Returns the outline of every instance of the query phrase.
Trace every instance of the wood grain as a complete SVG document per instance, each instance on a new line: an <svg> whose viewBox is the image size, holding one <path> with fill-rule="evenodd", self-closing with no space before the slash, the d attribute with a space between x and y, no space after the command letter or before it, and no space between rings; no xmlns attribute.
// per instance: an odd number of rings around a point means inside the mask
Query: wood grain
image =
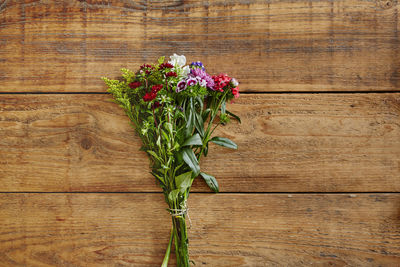
<svg viewBox="0 0 400 267"><path fill-rule="evenodd" d="M214 146L202 164L203 170L217 176L222 194L196 193L209 191L203 181L196 180L189 202L192 227L189 232L191 257L198 266L400 266L400 77L399 5L397 0L306 0L190 1L44 0L2 0L0 4L0 94L0 106L0 266L48 267L53 266L160 266L169 237L170 219L160 190L149 173L147 156L139 151L140 143L123 112L104 94L75 94L79 92L106 92L100 76L117 77L122 66L135 69L141 64L155 61L159 55L186 54L188 61L202 60L210 73L224 72L238 78L243 96L228 109L242 116L242 124L233 123L219 130L217 134L232 138L240 147L234 152ZM74 94L11 94L16 92L65 92ZM291 94L291 92L330 92L322 94ZM250 94L253 92L288 92L284 94ZM395 92L375 94L366 91ZM170 267L176 265L172 254Z"/></svg>
<svg viewBox="0 0 400 267"><path fill-rule="evenodd" d="M236 194L191 194L190 201L192 227L189 231L191 258L196 262L196 266L351 266L396 266L400 261L400 220L399 214L400 194L358 195L286 194L254 194L250 195ZM170 222L161 194L74 194L0 194L0 260L3 266L75 266L160 266L169 236Z"/></svg>
<svg viewBox="0 0 400 267"><path fill-rule="evenodd" d="M104 87L98 77L103 76L117 77L122 66L135 69L144 62L154 62L158 56L176 53L187 55L188 60L203 60L211 73L226 72L239 79L242 91L337 91L400 90L400 51L398 9L397 1L328 0L314 1L257 1L123 1L109 0L59 1L5 0L0 4L0 92L66 92L104 92Z"/></svg>
<svg viewBox="0 0 400 267"><path fill-rule="evenodd" d="M291 94L244 95L227 108L240 115L243 121L241 125L235 122L219 130L218 135L229 137L239 145L237 152L212 145L209 156L202 161L203 170L218 177L221 190L225 192L400 192L400 94L380 94ZM66 191L122 191L159 192L158 187L149 173L147 156L139 150L141 141L135 136L126 116L118 106L111 102L108 95L81 95L58 94L54 95L0 95L0 191L33 191L37 192ZM194 190L209 192L202 181L194 184Z"/></svg>

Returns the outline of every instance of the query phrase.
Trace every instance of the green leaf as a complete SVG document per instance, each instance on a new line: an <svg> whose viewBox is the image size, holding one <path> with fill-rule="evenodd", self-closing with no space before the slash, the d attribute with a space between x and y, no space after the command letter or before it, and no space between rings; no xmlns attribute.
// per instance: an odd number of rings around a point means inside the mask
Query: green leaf
<svg viewBox="0 0 400 267"><path fill-rule="evenodd" d="M175 166L174 173L175 173L185 164L183 163L179 164L176 168Z"/></svg>
<svg viewBox="0 0 400 267"><path fill-rule="evenodd" d="M197 96L199 97L195 97L197 98L195 99L198 105L199 105L199 109L202 110L203 110L204 102L204 98L200 96Z"/></svg>
<svg viewBox="0 0 400 267"><path fill-rule="evenodd" d="M188 116L186 117L186 121L185 136L190 136L192 133L194 125L194 119L191 111L188 111Z"/></svg>
<svg viewBox="0 0 400 267"><path fill-rule="evenodd" d="M176 177L175 176L175 181L177 188L179 188L182 193L189 187L191 186L192 180L192 171L191 171L184 173Z"/></svg>
<svg viewBox="0 0 400 267"><path fill-rule="evenodd" d="M203 151L204 156L207 156L208 152L208 146L209 148L208 141Z"/></svg>
<svg viewBox="0 0 400 267"><path fill-rule="evenodd" d="M161 139L159 135L156 142L156 145L159 147L161 147Z"/></svg>
<svg viewBox="0 0 400 267"><path fill-rule="evenodd" d="M207 109L203 111L202 116L203 121L206 121L211 111L210 107L209 109L208 107Z"/></svg>
<svg viewBox="0 0 400 267"><path fill-rule="evenodd" d="M171 136L173 135L173 127L171 123L167 122L164 123L164 128L167 129Z"/></svg>
<svg viewBox="0 0 400 267"><path fill-rule="evenodd" d="M202 140L199 134L197 132L196 134L192 136L185 140L185 141L182 146L187 146L196 145L201 146L203 145Z"/></svg>
<svg viewBox="0 0 400 267"><path fill-rule="evenodd" d="M189 102L186 106L185 111L186 127L185 132L185 136L187 137L191 136L195 125L195 117L194 112L195 114L193 99L191 98L190 97Z"/></svg>
<svg viewBox="0 0 400 267"><path fill-rule="evenodd" d="M225 147L233 149L237 149L237 145L234 142L227 138L221 137L213 137L210 141L214 142L214 143L219 145Z"/></svg>
<svg viewBox="0 0 400 267"><path fill-rule="evenodd" d="M169 193L168 198L171 202L177 201L176 200L180 191L179 189L174 189L176 190L173 190Z"/></svg>
<svg viewBox="0 0 400 267"><path fill-rule="evenodd" d="M160 56L162 57L158 58L158 63L161 64L164 62L165 58L165 56Z"/></svg>
<svg viewBox="0 0 400 267"><path fill-rule="evenodd" d="M175 231L171 230L170 240L169 241L165 254L164 259L162 263L161 267L168 267L168 263L170 255L171 245L172 247L173 236L173 232Z"/></svg>
<svg viewBox="0 0 400 267"><path fill-rule="evenodd" d="M199 113L196 112L195 115L195 126L197 130L201 136L204 136L204 123L202 117Z"/></svg>
<svg viewBox="0 0 400 267"><path fill-rule="evenodd" d="M150 173L155 177L165 186L165 182L163 177L160 176L153 171Z"/></svg>
<svg viewBox="0 0 400 267"><path fill-rule="evenodd" d="M188 148L183 148L182 151L182 157L185 162L190 168L193 172L194 176L196 176L198 175L200 171L200 167L196 157L192 149Z"/></svg>
<svg viewBox="0 0 400 267"><path fill-rule="evenodd" d="M233 113L227 110L226 109L226 113L235 119L240 123L241 123L241 121L240 117Z"/></svg>
<svg viewBox="0 0 400 267"><path fill-rule="evenodd" d="M123 73L122 76L127 82L128 83L130 83L135 77L135 73L128 69L124 68L122 68L121 71Z"/></svg>
<svg viewBox="0 0 400 267"><path fill-rule="evenodd" d="M159 156L153 151L151 150L147 150L147 153L151 155L160 162L163 162Z"/></svg>
<svg viewBox="0 0 400 267"><path fill-rule="evenodd" d="M207 184L211 190L212 190L217 193L219 192L219 188L217 180L212 176L203 172L200 172L200 174Z"/></svg>
<svg viewBox="0 0 400 267"><path fill-rule="evenodd" d="M167 141L169 144L170 140L167 134L164 130L161 130L161 133L166 141Z"/></svg>
<svg viewBox="0 0 400 267"><path fill-rule="evenodd" d="M178 152L180 153L176 153L176 162L178 165L183 164L184 164L183 162L183 158L182 151Z"/></svg>

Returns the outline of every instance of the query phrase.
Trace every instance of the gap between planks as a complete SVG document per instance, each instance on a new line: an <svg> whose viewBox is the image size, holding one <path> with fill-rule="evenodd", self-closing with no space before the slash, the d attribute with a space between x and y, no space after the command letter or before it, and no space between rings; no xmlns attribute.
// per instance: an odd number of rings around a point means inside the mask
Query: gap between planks
<svg viewBox="0 0 400 267"><path fill-rule="evenodd" d="M352 191L344 192L232 192L227 191L218 193L208 192L198 192L192 191L191 194L205 194L226 195L230 194L249 195L354 195L361 194L365 195L384 194L400 194L400 192L392 191L358 191L350 192ZM0 193L1 194L162 194L162 191L135 192L137 191L115 191L117 192L107 191L104 192L100 191L70 191L72 192L65 191L52 191L48 192L40 191L4 191Z"/></svg>
<svg viewBox="0 0 400 267"><path fill-rule="evenodd" d="M240 92L240 94L247 95L256 94L260 95L267 94L375 94L379 93L383 94L392 93L400 93L400 90L377 90L371 91L372 90L368 91L268 91L264 92L250 91ZM52 94L56 95L60 94L61 95L72 95L76 94L77 95L81 94L94 95L102 95L109 94L106 92L50 92L15 92L0 92L0 95L13 95L11 94L20 95L52 95Z"/></svg>

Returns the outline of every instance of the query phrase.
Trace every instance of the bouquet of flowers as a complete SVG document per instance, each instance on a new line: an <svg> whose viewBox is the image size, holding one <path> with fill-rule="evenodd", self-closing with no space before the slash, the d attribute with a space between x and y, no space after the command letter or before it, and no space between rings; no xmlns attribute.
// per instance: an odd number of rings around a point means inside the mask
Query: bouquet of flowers
<svg viewBox="0 0 400 267"><path fill-rule="evenodd" d="M218 125L227 124L232 117L240 122L239 117L226 109L226 102L239 96L238 82L224 73L214 76L208 74L203 64L199 61L186 65L186 57L174 54L167 63L164 57L159 58L156 64L143 64L137 72L133 72L127 69L122 69L122 80L114 80L103 78L108 87L108 92L112 94L114 101L122 107L129 118L133 127L142 141L142 150L146 152L150 159L151 174L155 177L162 189L172 217L172 229L169 243L162 266L167 266L172 241L175 245L175 252L178 266L189 266L189 258L187 228L186 221L188 208L187 201L193 180L198 176L202 177L214 193L220 191L215 177L200 170L199 162L202 156L207 156L210 142L235 150L238 146L228 138L212 136Z"/></svg>

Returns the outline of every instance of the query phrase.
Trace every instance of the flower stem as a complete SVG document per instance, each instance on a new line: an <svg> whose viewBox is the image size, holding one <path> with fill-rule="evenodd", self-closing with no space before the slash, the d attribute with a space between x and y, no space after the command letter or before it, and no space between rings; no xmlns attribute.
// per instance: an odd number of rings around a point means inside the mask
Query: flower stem
<svg viewBox="0 0 400 267"><path fill-rule="evenodd" d="M226 96L228 91L226 91L222 96L217 105L218 106L214 106L215 103L213 98L213 101L211 105L212 110L210 115L210 119L208 123L206 132L202 141L203 142L203 146L201 148L200 152L197 158L199 162L200 160L200 159L206 146L206 145L209 141L209 139L211 135L217 127L220 124L218 124L211 130L212 125L217 114L223 102L226 101Z"/></svg>
<svg viewBox="0 0 400 267"><path fill-rule="evenodd" d="M170 251L171 249L174 231L172 227L171 232L170 238L169 242L165 255L164 259L162 263L161 267L167 267L168 265L170 255Z"/></svg>
<svg viewBox="0 0 400 267"><path fill-rule="evenodd" d="M173 216L172 219L174 228L173 231L175 248L175 252L177 261L177 266L180 267L189 267L189 258L188 243L187 228L185 219L185 215L181 216Z"/></svg>

